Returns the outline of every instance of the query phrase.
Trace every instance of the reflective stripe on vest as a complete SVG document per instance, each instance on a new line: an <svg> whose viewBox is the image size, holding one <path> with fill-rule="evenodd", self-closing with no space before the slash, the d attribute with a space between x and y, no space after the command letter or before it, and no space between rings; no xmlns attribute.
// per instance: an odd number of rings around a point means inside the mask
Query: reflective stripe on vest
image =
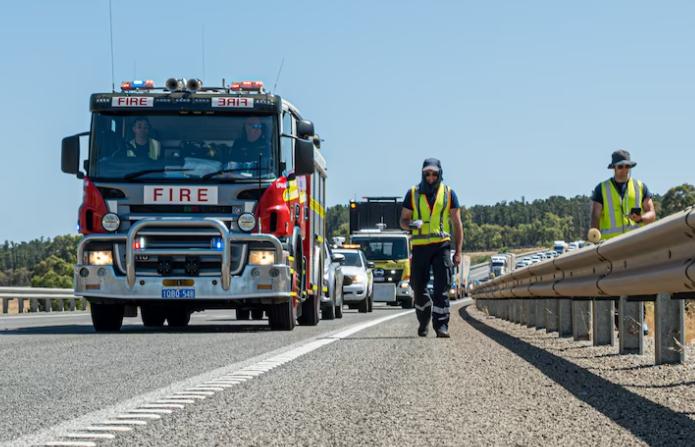
<svg viewBox="0 0 695 447"><path fill-rule="evenodd" d="M159 142L153 138L149 138L148 145L148 157L152 160L158 160L161 152L161 146ZM137 146L135 139L129 141L129 147L127 151L127 157L136 157L134 150Z"/></svg>
<svg viewBox="0 0 695 447"><path fill-rule="evenodd" d="M420 194L417 187L411 187L411 197L413 209L413 220L423 220L422 228L413 230L411 239L414 246L440 243L451 239L450 232L450 220L449 216L451 204L450 196L451 194L450 190L446 185L441 184L437 192L434 205L430 208L425 195Z"/></svg>
<svg viewBox="0 0 695 447"><path fill-rule="evenodd" d="M611 180L604 181L601 186L603 201L603 208L599 226L603 240L612 238L624 233L641 227L643 225L631 221L628 217L632 208L641 208L643 187L642 182L631 178L626 186L625 194L622 198L619 192Z"/></svg>

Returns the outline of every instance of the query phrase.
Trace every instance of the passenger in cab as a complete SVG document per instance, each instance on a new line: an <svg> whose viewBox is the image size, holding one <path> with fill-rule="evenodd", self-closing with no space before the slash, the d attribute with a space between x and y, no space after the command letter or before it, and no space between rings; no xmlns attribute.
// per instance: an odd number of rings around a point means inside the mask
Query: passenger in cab
<svg viewBox="0 0 695 447"><path fill-rule="evenodd" d="M261 153L265 156L269 155L267 150L269 146L267 131L260 117L251 116L245 120L242 132L242 137L235 142L230 155L230 161L241 163L257 162Z"/></svg>
<svg viewBox="0 0 695 447"><path fill-rule="evenodd" d="M155 139L150 137L151 130L151 126L147 117L137 117L133 122L131 129L133 135L132 139L128 141L126 155L129 158L138 158L142 159L147 158L151 160L157 160L160 158L161 150L160 142Z"/></svg>

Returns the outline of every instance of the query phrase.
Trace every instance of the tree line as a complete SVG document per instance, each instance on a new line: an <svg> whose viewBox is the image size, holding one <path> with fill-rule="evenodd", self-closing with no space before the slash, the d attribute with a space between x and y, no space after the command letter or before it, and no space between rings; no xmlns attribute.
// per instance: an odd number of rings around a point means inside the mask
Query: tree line
<svg viewBox="0 0 695 447"><path fill-rule="evenodd" d="M494 205L475 205L461 210L464 227L466 251L486 251L551 245L554 240L576 240L585 238L589 224L590 199L586 195L569 198L553 196L529 202L524 200L498 203ZM76 251L81 235L63 235L52 239L40 238L25 242L4 242L0 247L0 286L72 287L73 277L73 267L76 261ZM684 184L670 189L665 195L654 197L658 216L662 217L695 205L695 186ZM347 236L349 232L348 209L347 205L337 205L327 209L326 222L329 237Z"/></svg>
<svg viewBox="0 0 695 447"><path fill-rule="evenodd" d="M488 251L552 245L555 240L571 241L585 239L590 225L591 198L583 194L573 197L553 196L528 202L524 200L507 202L500 202L493 205L478 205L462 208L461 212L465 236L465 251ZM675 213L695 204L695 185L684 184L672 188L663 196L655 195L654 200L657 213L659 218ZM348 206L337 205L328 209L327 215L328 237L349 235Z"/></svg>

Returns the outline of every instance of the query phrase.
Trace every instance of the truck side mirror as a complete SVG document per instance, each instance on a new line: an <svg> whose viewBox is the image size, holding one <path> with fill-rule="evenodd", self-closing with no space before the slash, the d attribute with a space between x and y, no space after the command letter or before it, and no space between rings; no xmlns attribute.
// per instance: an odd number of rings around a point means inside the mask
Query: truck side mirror
<svg viewBox="0 0 695 447"><path fill-rule="evenodd" d="M315 135L315 131L313 122L306 120L298 120L296 124L296 128L297 136L303 139L309 139Z"/></svg>
<svg viewBox="0 0 695 447"><path fill-rule="evenodd" d="M371 261L368 261L367 263L367 267L370 269L374 269L375 267L375 263Z"/></svg>
<svg viewBox="0 0 695 447"><path fill-rule="evenodd" d="M331 261L334 262L342 264L345 260L345 256L341 254L335 253L331 255Z"/></svg>
<svg viewBox="0 0 695 447"><path fill-rule="evenodd" d="M75 175L79 178L83 178L83 174L80 170L79 164L80 158L80 134L78 134L63 138L62 142L61 165L62 172Z"/></svg>
<svg viewBox="0 0 695 447"><path fill-rule="evenodd" d="M314 144L309 140L297 139L295 143L295 160L294 173L298 176L314 174Z"/></svg>

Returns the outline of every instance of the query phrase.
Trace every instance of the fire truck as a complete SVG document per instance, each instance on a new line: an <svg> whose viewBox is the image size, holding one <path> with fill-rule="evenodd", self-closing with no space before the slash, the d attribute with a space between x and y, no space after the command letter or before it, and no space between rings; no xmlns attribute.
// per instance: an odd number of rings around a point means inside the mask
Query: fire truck
<svg viewBox="0 0 695 447"><path fill-rule="evenodd" d="M79 246L75 273L75 295L87 298L95 331L120 331L124 317L136 317L139 309L144 326L188 326L192 312L216 308L235 309L239 320L267 318L273 330L291 330L297 325L318 324L325 257L321 249L325 235L326 164L313 123L304 119L296 107L285 99L265 91L261 81L242 81L216 87L205 87L200 80L171 78L160 88L152 81L129 81L121 84L121 92L93 93L90 98L91 130L62 139L62 171L83 181L83 200L78 212L79 232L85 235ZM86 159L81 158L81 139L86 143Z"/></svg>
<svg viewBox="0 0 695 447"><path fill-rule="evenodd" d="M374 290L373 301L378 302L384 302L390 305L399 305L403 308L412 308L414 303L413 291L410 285L410 238L408 233L401 230L399 225L401 210L401 205L399 197L366 197L361 201L350 201L349 208L350 246L361 248L369 261L373 262L376 266L373 270Z"/></svg>

